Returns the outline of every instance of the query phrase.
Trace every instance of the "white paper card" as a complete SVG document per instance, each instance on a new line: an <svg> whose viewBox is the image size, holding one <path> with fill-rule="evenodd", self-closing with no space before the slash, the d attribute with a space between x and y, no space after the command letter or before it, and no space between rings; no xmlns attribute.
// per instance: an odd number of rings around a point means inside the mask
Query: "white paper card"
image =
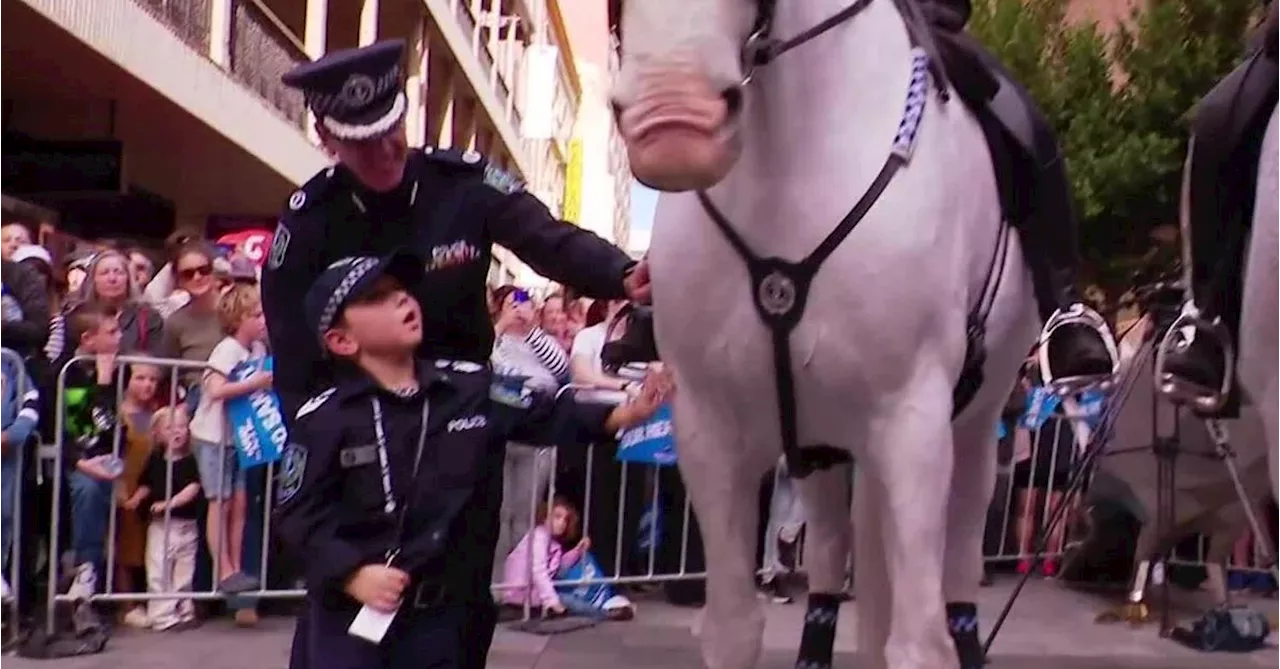
<svg viewBox="0 0 1280 669"><path fill-rule="evenodd" d="M366 640L376 644L380 643L399 610L386 613L373 609L366 605L361 608L347 630L349 634Z"/></svg>

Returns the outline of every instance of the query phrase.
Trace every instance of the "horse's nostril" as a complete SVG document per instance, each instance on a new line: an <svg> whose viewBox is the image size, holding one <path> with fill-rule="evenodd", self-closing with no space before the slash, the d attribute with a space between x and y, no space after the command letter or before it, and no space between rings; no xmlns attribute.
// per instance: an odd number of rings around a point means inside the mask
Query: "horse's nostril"
<svg viewBox="0 0 1280 669"><path fill-rule="evenodd" d="M725 101L727 108L727 115L730 119L736 117L741 110L743 102L743 95L740 87L734 87L724 89L721 93L721 98Z"/></svg>

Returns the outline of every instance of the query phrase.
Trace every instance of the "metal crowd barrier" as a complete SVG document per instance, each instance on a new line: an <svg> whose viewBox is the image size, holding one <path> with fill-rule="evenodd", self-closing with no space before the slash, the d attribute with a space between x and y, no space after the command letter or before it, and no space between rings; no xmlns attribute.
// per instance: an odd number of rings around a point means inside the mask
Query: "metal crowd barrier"
<svg viewBox="0 0 1280 669"><path fill-rule="evenodd" d="M691 569L690 536L692 509L686 496L682 503L668 504L659 467L620 462L600 463L600 458L612 458L612 449L594 445L586 450L580 516L584 535L601 524L592 522L593 514L609 513L614 535L611 547L593 543L591 551L600 556L611 550L613 570L593 578L552 580L555 586L571 588L593 584L634 585L704 579L704 569ZM1018 532L1015 521L1020 515L1038 521L1021 526L1039 528L1050 513L1054 499L1050 493L1023 497L1020 509L1011 479L1018 465L1012 457L1003 457L998 478L1005 484L1003 495L996 496L989 518L988 536L999 536L993 551L989 545L985 557L989 563L1029 559L1035 536L1012 537ZM90 598L95 601L142 602L161 599L211 600L225 598L217 589L222 542L228 540L219 516L210 589L193 592L121 592L115 585L119 511L113 493L107 522L106 569L99 575L100 591ZM1031 436L1029 489L1048 489L1054 477L1070 475L1057 470L1060 459L1069 466L1075 466L1077 451L1074 440L1059 439L1068 419L1054 417ZM497 573L510 551L537 522L537 508L540 500L550 509L556 494L557 449L534 449L530 495L521 499L504 499L504 513L511 505L527 502L529 508L515 515L527 517L527 524L507 537L509 546L500 546L494 560ZM295 598L305 595L304 589L271 589L266 586L271 567L269 545L274 466L267 465L260 552L257 560L259 588L238 594L246 599ZM47 454L55 467L52 485L53 509L60 509L63 486L67 371L73 363L93 364L91 356L79 356L57 374L55 445ZM178 406L179 373L207 369L206 363L139 356L117 357L116 381L119 399L124 397L125 370L131 364L147 364L169 370L168 406ZM55 511L50 530L48 597L45 625L51 633L54 628L56 603L71 601L73 597L58 592L60 518ZM666 508L673 518L660 518L663 524L678 522L682 528L676 540L670 532L659 532L659 524L652 516L645 530L647 541L638 542L641 513L627 507L635 485L643 486L643 493L637 494L651 514ZM601 491L595 489L593 473L601 466L619 467L617 510L595 504ZM524 584L496 582L491 586L496 596L517 587L533 587L532 552L525 559L530 568ZM1039 477L1037 464L1044 448L1050 448L1048 478ZM115 425L114 455L121 457L123 426ZM1050 546L1049 556L1062 555L1067 537ZM532 596L522 598L526 617L533 615ZM172 495L172 463L166 477L166 499ZM678 553L672 557L673 546L661 546L661 539L679 544ZM797 571L803 571L803 545L799 545ZM1065 443L1074 451L1068 458L1057 451ZM171 516L166 510L164 520L166 543ZM17 560L12 561L10 575L18 574ZM644 544L643 555L636 556L636 543ZM774 565L763 565L761 572L767 574ZM20 535L15 529L15 556ZM659 562L669 563L666 572L659 568ZM1052 433L1051 441L1039 438ZM222 449L234 448L225 442Z"/></svg>
<svg viewBox="0 0 1280 669"><path fill-rule="evenodd" d="M10 621L10 641L18 638L19 626L15 623L20 617L22 536L22 515L19 500L23 499L24 470L27 460L26 451L31 438L25 443L7 444L8 453L4 455L4 466L12 480L9 492L10 496L0 501L10 518L11 524L3 530L10 538L7 554L0 554L0 564L4 565L4 577L7 588L3 603ZM15 406L11 407L15 420L27 394L32 388L28 386L30 376L29 372L18 375L16 388L13 394ZM26 364L22 357L11 349L3 348L0 353L6 365L12 365L19 370L26 371ZM12 382L6 379L2 383Z"/></svg>

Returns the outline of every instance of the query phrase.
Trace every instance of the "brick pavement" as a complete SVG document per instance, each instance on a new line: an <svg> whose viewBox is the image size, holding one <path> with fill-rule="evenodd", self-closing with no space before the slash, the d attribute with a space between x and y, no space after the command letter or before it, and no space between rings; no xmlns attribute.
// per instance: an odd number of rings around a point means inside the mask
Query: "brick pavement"
<svg viewBox="0 0 1280 669"><path fill-rule="evenodd" d="M1274 638L1268 648L1247 656L1195 654L1157 636L1153 627L1098 626L1092 623L1093 615L1104 605L1099 599L1046 583L1035 583L1020 600L1014 617L996 641L989 666L994 669L1241 669L1277 666L1278 656ZM654 602L642 602L636 621L610 624L549 637L500 629L490 656L490 669L699 669L696 611ZM45 662L5 657L4 669L173 669L283 669L287 662L291 620L267 619L256 629L240 630L223 621L212 621L193 631L171 634L118 632L105 653L95 656ZM768 605L763 658L759 669L792 669L803 605ZM852 669L859 664L853 651L856 603L842 608L835 666ZM983 591L984 630L1008 591L1007 583ZM1274 614L1277 605L1271 600L1255 603Z"/></svg>

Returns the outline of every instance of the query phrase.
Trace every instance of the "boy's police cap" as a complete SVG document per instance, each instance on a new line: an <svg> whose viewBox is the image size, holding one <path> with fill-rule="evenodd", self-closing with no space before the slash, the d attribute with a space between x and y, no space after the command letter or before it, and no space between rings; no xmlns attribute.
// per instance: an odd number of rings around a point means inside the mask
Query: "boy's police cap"
<svg viewBox="0 0 1280 669"><path fill-rule="evenodd" d="M346 305L368 293L382 276L387 275L396 279L409 291L421 280L425 273L425 267L420 258L408 252L397 251L381 258L365 256L343 258L331 264L313 283L305 296L304 307L308 325L321 337L331 328Z"/></svg>
<svg viewBox="0 0 1280 669"><path fill-rule="evenodd" d="M341 50L327 54L315 61L300 65L282 76L282 81L285 85L302 91L306 101L328 131L339 139L362 140L380 136L391 130L406 114L407 102L402 83L402 61L405 48L405 40L385 40L366 47Z"/></svg>

